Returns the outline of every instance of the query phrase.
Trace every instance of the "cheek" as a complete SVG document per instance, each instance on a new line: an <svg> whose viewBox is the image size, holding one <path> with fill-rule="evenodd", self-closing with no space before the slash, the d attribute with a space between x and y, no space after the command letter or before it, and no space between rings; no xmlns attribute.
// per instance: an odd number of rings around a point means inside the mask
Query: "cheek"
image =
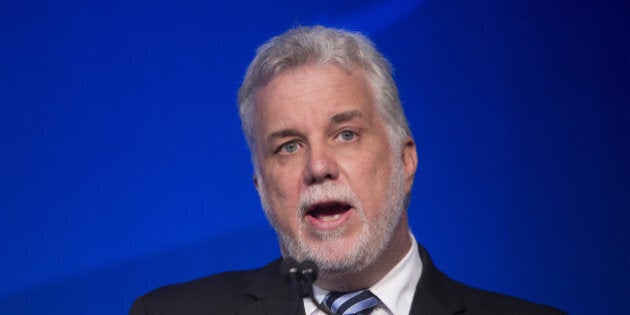
<svg viewBox="0 0 630 315"><path fill-rule="evenodd" d="M373 178L376 183L387 183L392 170L392 158L387 149L385 148L372 155L372 159L366 162L365 171Z"/></svg>
<svg viewBox="0 0 630 315"><path fill-rule="evenodd" d="M370 203L363 206L371 208L381 208L386 198L392 173L392 158L387 154L375 154L373 159L368 160L364 166L359 170L361 178L359 183L362 187L363 192L370 202Z"/></svg>
<svg viewBox="0 0 630 315"><path fill-rule="evenodd" d="M294 209L299 197L299 187L296 183L297 179L295 174L299 174L295 170L282 166L271 165L265 168L266 171L263 174L265 182L267 183L265 187L268 195L275 206L277 211L284 212Z"/></svg>
<svg viewBox="0 0 630 315"><path fill-rule="evenodd" d="M265 211L272 224L275 229L291 235L293 235L293 229L295 217L290 214L290 207L286 197L287 195L278 183L274 181L269 181L261 180L260 185L261 201L265 207Z"/></svg>

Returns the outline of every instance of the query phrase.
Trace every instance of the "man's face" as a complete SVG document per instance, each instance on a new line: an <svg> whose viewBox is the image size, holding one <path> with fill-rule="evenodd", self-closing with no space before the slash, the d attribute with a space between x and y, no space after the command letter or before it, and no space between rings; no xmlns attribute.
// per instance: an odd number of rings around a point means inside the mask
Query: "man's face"
<svg viewBox="0 0 630 315"><path fill-rule="evenodd" d="M324 272L358 271L379 259L392 240L398 242L397 238L408 237L404 205L404 199L410 189L415 169L415 150L411 139L395 148L391 145L384 119L375 106L370 87L361 69L348 73L333 64L301 66L278 75L256 94L253 123L257 169L254 179L266 214L279 236L281 247L285 256L293 256L298 260L313 259ZM413 161L408 157L413 149Z"/></svg>

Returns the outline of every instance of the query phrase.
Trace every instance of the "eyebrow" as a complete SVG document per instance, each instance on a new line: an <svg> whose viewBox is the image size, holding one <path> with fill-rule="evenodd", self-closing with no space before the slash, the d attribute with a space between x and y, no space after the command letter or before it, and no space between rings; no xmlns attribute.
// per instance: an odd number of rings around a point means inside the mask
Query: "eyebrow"
<svg viewBox="0 0 630 315"><path fill-rule="evenodd" d="M285 138L289 137L300 136L302 134L295 129L284 129L271 133L267 138L268 141L273 141L273 139Z"/></svg>
<svg viewBox="0 0 630 315"><path fill-rule="evenodd" d="M337 114L331 117L332 122L337 124L349 121L355 118L363 116L361 112L357 110L352 110L354 111L350 111Z"/></svg>

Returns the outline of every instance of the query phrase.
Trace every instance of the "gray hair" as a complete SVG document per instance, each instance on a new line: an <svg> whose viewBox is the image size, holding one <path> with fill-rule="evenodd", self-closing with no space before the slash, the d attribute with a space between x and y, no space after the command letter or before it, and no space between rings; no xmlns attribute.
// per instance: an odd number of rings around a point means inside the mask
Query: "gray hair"
<svg viewBox="0 0 630 315"><path fill-rule="evenodd" d="M411 134L409 127L402 108L395 83L392 77L392 68L388 61L377 51L373 43L362 34L320 26L293 28L281 35L274 37L257 49L257 53L247 70L243 83L238 92L238 105L242 128L251 151L253 161L255 154L255 139L253 131L253 111L255 94L277 75L287 70L310 64L323 64L334 63L350 73L355 65L365 70L373 92L377 108L384 116L388 129L391 146L402 144L406 136Z"/></svg>

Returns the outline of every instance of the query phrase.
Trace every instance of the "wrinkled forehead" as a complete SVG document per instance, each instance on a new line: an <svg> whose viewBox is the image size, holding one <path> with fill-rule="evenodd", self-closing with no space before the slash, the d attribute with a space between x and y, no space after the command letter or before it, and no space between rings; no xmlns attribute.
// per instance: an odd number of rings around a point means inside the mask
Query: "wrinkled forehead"
<svg viewBox="0 0 630 315"><path fill-rule="evenodd" d="M253 117L255 124L272 116L292 115L292 111L296 110L297 106L307 106L311 111L306 114L318 115L324 114L330 117L352 105L362 105L368 107L371 112L374 108L375 100L372 87L363 70L348 71L334 64L326 64L322 65L314 64L290 69L276 76L256 93L252 101ZM302 117L306 119L315 117Z"/></svg>
<svg viewBox="0 0 630 315"><path fill-rule="evenodd" d="M251 88L251 97L253 102L260 90L264 89L279 76L283 75L290 72L295 72L301 69L311 67L325 66L329 65L334 66L348 74L352 74L354 72L358 72L365 73L365 69L359 66L355 63L349 60L343 60L332 59L328 60L310 60L301 64L294 64L286 63L278 65L271 71L267 71L263 73L259 73L259 78Z"/></svg>

